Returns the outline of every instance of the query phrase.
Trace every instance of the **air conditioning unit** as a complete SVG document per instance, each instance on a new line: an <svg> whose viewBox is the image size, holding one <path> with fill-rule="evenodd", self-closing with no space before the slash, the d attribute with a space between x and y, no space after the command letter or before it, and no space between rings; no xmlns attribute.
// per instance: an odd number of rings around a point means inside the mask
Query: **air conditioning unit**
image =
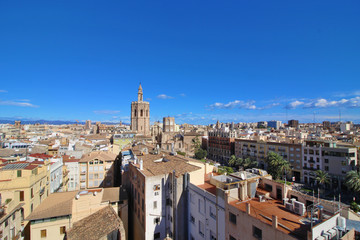
<svg viewBox="0 0 360 240"><path fill-rule="evenodd" d="M292 212L293 210L293 204L291 203L287 203L289 202L285 203L285 208L288 210Z"/></svg>
<svg viewBox="0 0 360 240"><path fill-rule="evenodd" d="M305 214L306 210L305 205L303 203L296 201L293 202L294 206L294 212L299 215L302 216Z"/></svg>

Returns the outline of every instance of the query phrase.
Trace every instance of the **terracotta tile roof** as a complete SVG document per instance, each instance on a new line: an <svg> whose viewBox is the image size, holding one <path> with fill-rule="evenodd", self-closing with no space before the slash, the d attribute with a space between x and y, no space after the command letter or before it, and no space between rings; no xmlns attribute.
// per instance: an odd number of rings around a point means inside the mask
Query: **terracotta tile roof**
<svg viewBox="0 0 360 240"><path fill-rule="evenodd" d="M53 156L45 154L37 153L33 154L30 154L29 157L39 158L44 159L52 158Z"/></svg>
<svg viewBox="0 0 360 240"><path fill-rule="evenodd" d="M216 186L209 183L211 182L207 181L204 184L198 185L198 187L205 190L214 195L216 195Z"/></svg>
<svg viewBox="0 0 360 240"><path fill-rule="evenodd" d="M119 230L122 234L121 239L125 239L124 237L125 231L123 227L123 223L114 210L111 206L107 206L94 213L87 217L81 220L74 223L72 228L67 232L67 240L76 240L80 239L95 240L101 239L105 237L112 232Z"/></svg>
<svg viewBox="0 0 360 240"><path fill-rule="evenodd" d="M138 156L137 155L139 162L141 158L143 161L143 170L138 170L147 176L155 176L163 174L166 174L175 170L176 176L180 176L186 173L186 172L190 172L195 171L202 168L187 163L191 160L180 156L174 156L167 154L145 154L147 155ZM139 168L138 164L134 165Z"/></svg>
<svg viewBox="0 0 360 240"><path fill-rule="evenodd" d="M267 223L271 226L273 222L262 216L265 216L271 219L272 215L276 215L278 219L278 223L284 225L287 229L280 226L277 229L287 234L295 235L298 237L306 239L307 235L307 231L309 230L309 226L301 223L300 220L304 218L303 216L300 216L285 209L281 201L275 200L267 200L264 202L260 202L258 198L254 198L248 201L240 202L238 200L230 202L229 204L237 208L243 212L246 212L246 203L250 203L250 215L254 218L258 219L263 222Z"/></svg>
<svg viewBox="0 0 360 240"><path fill-rule="evenodd" d="M85 155L81 158L79 162L87 162L96 159L106 161L110 160L114 161L116 159L117 155L110 152L99 151L95 151Z"/></svg>
<svg viewBox="0 0 360 240"><path fill-rule="evenodd" d="M72 203L74 198L77 193L77 191L74 191L70 192L66 192L54 193L50 195L26 218L27 221L39 219L49 218L59 216L63 216L70 215L72 212Z"/></svg>

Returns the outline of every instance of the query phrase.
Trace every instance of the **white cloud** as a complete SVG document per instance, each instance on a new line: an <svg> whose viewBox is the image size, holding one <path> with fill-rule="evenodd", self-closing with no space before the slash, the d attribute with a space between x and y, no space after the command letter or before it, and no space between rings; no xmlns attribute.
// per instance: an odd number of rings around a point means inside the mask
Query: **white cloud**
<svg viewBox="0 0 360 240"><path fill-rule="evenodd" d="M295 101L294 101L290 103L286 106L286 108L291 109L295 109L295 108L304 104L305 103L297 100Z"/></svg>
<svg viewBox="0 0 360 240"><path fill-rule="evenodd" d="M186 94L184 93L182 93L178 95L181 95L179 96L186 97Z"/></svg>
<svg viewBox="0 0 360 240"><path fill-rule="evenodd" d="M0 93L7 93L9 91L5 90L1 90L0 88Z"/></svg>
<svg viewBox="0 0 360 240"><path fill-rule="evenodd" d="M174 97L169 96L165 94L161 94L157 96L157 98L162 99L173 99Z"/></svg>
<svg viewBox="0 0 360 240"><path fill-rule="evenodd" d="M39 107L36 105L32 104L28 102L24 102L19 100L6 100L4 101L0 100L0 105L12 106L29 107Z"/></svg>
<svg viewBox="0 0 360 240"><path fill-rule="evenodd" d="M314 99L305 101L302 102L297 100L288 104L286 108L290 109L294 109L300 106L304 108L327 108L334 107L355 108L360 108L360 96L356 96L358 97L348 98L349 99L344 98L339 100L330 100L322 98L318 99Z"/></svg>
<svg viewBox="0 0 360 240"><path fill-rule="evenodd" d="M116 114L120 112L119 110L94 110L93 112L96 114L104 114L109 115Z"/></svg>
<svg viewBox="0 0 360 240"><path fill-rule="evenodd" d="M255 105L255 101L251 100L246 102L238 100L234 100L236 101L229 102L224 104L225 103L217 103L219 102L210 105L210 108L213 109L231 109L236 107L244 109L249 109L253 110L258 108Z"/></svg>

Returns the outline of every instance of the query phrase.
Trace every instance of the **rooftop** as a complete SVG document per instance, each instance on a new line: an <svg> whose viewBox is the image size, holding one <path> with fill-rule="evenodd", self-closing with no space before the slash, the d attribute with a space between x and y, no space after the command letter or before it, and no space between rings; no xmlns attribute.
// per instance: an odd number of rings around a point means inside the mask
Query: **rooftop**
<svg viewBox="0 0 360 240"><path fill-rule="evenodd" d="M107 206L88 216L81 220L74 223L72 228L67 232L67 239L71 240L72 239L84 239L93 240L101 239L114 231L120 230L120 234L124 234L125 232L122 221L117 215L113 208L111 206Z"/></svg>
<svg viewBox="0 0 360 240"><path fill-rule="evenodd" d="M281 201L275 200L269 200L269 199L264 202L260 202L258 198L253 198L250 200L241 202L237 200L229 202L229 204L235 207L243 212L246 212L246 203L250 203L250 215L253 217L271 225L272 223L272 215L276 215L278 219L278 230L279 230L285 233L294 235L299 238L307 238L307 231L310 230L310 225L305 225L300 221L305 218L289 211L284 207Z"/></svg>
<svg viewBox="0 0 360 240"><path fill-rule="evenodd" d="M85 155L81 158L79 162L86 162L91 161L95 159L106 161L112 160L113 162L116 159L117 155L113 153L109 152L100 151L96 151Z"/></svg>
<svg viewBox="0 0 360 240"><path fill-rule="evenodd" d="M143 170L139 170L146 176L155 176L163 174L166 174L170 172L175 171L176 176L180 176L188 172L196 171L202 168L195 166L188 163L190 159L187 159L179 156L175 156L167 154L145 154L147 155L138 156L139 162L141 158L143 161ZM134 164L135 166L139 168L139 164Z"/></svg>

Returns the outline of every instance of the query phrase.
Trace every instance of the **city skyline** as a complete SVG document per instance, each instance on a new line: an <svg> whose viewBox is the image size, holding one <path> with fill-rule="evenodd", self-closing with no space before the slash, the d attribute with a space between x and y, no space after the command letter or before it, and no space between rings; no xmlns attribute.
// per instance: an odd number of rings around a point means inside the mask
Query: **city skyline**
<svg viewBox="0 0 360 240"><path fill-rule="evenodd" d="M264 2L260 5L253 3L229 2L225 4L185 2L181 4L162 2L123 3L113 2L102 4L95 1L50 3L45 1L18 4L8 1L0 2L0 27L4 36L0 39L0 80L0 108L2 118L22 119L116 121L130 122L130 103L137 100L137 89L140 81L144 90L144 100L150 102L150 122L161 121L164 116L174 116L176 123L208 124L217 122L248 122L297 119L304 122L338 121L341 110L341 120L360 123L360 71L358 67L360 60L360 32L358 8L360 4L355 1L344 3L332 1L292 3L286 2Z"/></svg>

